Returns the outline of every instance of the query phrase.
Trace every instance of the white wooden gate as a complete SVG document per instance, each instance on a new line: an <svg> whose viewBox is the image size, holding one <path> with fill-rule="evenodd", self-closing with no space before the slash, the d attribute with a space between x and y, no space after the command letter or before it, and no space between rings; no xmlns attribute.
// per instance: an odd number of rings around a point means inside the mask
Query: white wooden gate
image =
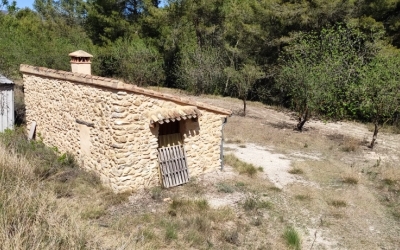
<svg viewBox="0 0 400 250"><path fill-rule="evenodd" d="M158 149L158 155L163 185L166 189L167 188L180 185L189 182L189 174L187 165L186 154L183 145L176 145L168 147L163 147Z"/></svg>

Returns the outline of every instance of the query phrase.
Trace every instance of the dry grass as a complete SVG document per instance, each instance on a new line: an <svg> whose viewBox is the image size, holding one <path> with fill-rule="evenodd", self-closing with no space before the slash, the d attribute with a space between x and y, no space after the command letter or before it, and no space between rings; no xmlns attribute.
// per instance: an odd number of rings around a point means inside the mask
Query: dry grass
<svg viewBox="0 0 400 250"><path fill-rule="evenodd" d="M335 199L333 200L332 200L328 202L331 206L339 208L340 207L345 207L347 206L347 202L343 200L339 199Z"/></svg>
<svg viewBox="0 0 400 250"><path fill-rule="evenodd" d="M351 176L345 176L343 177L342 178L342 182L348 184L354 185L358 184L359 180L357 177Z"/></svg>
<svg viewBox="0 0 400 250"><path fill-rule="evenodd" d="M361 142L360 141L353 138L350 138L346 137L341 148L344 152L354 152L358 150L360 146Z"/></svg>
<svg viewBox="0 0 400 250"><path fill-rule="evenodd" d="M360 179L360 177L358 173L354 171L347 171L347 173L342 175L341 179L343 183L351 185L357 185L359 183Z"/></svg>
<svg viewBox="0 0 400 250"><path fill-rule="evenodd" d="M304 201L308 201L312 199L311 195L309 194L297 194L299 195L295 195L295 197L297 200Z"/></svg>
<svg viewBox="0 0 400 250"><path fill-rule="evenodd" d="M272 208L272 203L269 201L262 200L258 197L251 196L246 198L243 204L244 209L247 210L264 209L262 208L267 209Z"/></svg>
<svg viewBox="0 0 400 250"><path fill-rule="evenodd" d="M379 129L379 133L385 133L396 134L400 134L400 126L398 125L386 125ZM372 133L374 130L374 124L372 123L368 123L367 125L368 131L372 132L371 133L371 137L372 137Z"/></svg>
<svg viewBox="0 0 400 250"><path fill-rule="evenodd" d="M291 174L295 174L299 175L304 174L304 171L300 168L295 167L291 169L287 172Z"/></svg>
<svg viewBox="0 0 400 250"><path fill-rule="evenodd" d="M232 154L229 154L224 157L225 161L225 163L231 166L235 169L241 174L245 174L251 177L255 176L259 170L253 165L242 161Z"/></svg>
<svg viewBox="0 0 400 250"><path fill-rule="evenodd" d="M126 194L111 195L111 191L101 186L97 176L79 169L73 159L67 155L60 155L56 149L48 148L40 142L28 142L25 138L22 129L18 129L14 132L8 131L0 135L0 198L1 202L0 209L0 241L6 249L70 249L97 248L103 244L103 239L97 237L89 221L97 219L105 215L108 207L124 202L128 199Z"/></svg>
<svg viewBox="0 0 400 250"><path fill-rule="evenodd" d="M0 198L1 202L0 211L0 241L5 249L61 249L84 248L95 248L98 242L88 229L89 225L79 219L76 214L70 212L68 208L69 203L58 200L56 195L47 185L43 185L39 178L36 177L30 164L27 160L5 150L3 146L0 146Z"/></svg>
<svg viewBox="0 0 400 250"><path fill-rule="evenodd" d="M307 174L306 178L295 177L303 181L289 184L281 188L274 187L264 176L269 173L255 175L258 170L228 155L225 159L227 164L225 172L213 173L204 177L192 178L189 184L169 189L154 188L133 194L114 195L107 189L101 186L97 177L71 166L67 157L59 160L60 154L39 144L32 147L9 138L4 141L7 151L0 154L0 172L0 199L6 206L0 205L0 238L5 249L175 249L183 248L204 249L278 249L297 248L310 249L316 228L319 232L313 249L337 248L358 249L380 248L395 249L400 243L400 239L396 236L400 228L400 171L396 162L389 163L392 155L395 160L396 153L380 148L381 142L373 153L362 148L359 141L366 133L354 134L354 141L345 142L350 135L335 134L330 130L320 130L306 123L307 130L300 134L292 130L295 120L290 120L287 115L267 108L259 104L249 103L249 112L247 117L232 116L225 128L226 140L240 145L250 142L265 146L279 153L305 155L303 159L294 159L293 166ZM205 101L224 107L232 107L236 110L241 109L241 102L229 98L199 97L200 101ZM370 225L380 229L380 234L370 233ZM298 236L283 236L292 229ZM55 168L43 165L48 158ZM318 159L305 157L318 154ZM392 143L395 152L399 149ZM295 247L298 241L302 246Z"/></svg>

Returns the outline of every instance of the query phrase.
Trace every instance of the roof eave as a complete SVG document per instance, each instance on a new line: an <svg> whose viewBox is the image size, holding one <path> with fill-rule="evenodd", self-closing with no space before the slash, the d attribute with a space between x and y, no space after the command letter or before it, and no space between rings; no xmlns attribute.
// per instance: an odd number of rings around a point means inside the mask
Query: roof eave
<svg viewBox="0 0 400 250"><path fill-rule="evenodd" d="M106 88L129 92L131 92L161 99L174 102L178 104L189 105L198 107L198 108L222 115L229 116L233 115L231 110L218 107L208 104L200 102L193 101L188 99L173 95L163 93L143 88L137 87L136 85L128 84L118 80L110 78L106 78L97 76L78 73L75 73L58 70L49 69L47 68L33 66L22 64L20 66L20 72L27 74L30 74L52 78L64 80Z"/></svg>

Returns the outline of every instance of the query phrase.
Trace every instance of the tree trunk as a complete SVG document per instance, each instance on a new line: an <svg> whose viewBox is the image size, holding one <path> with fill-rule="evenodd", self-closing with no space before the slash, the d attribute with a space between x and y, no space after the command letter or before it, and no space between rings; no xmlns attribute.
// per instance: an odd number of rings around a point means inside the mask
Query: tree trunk
<svg viewBox="0 0 400 250"><path fill-rule="evenodd" d="M376 121L374 124L374 131L373 138L369 147L369 148L373 149L373 148L375 144L375 142L377 138L378 130L379 132L378 124Z"/></svg>
<svg viewBox="0 0 400 250"><path fill-rule="evenodd" d="M298 131L302 132L303 127L307 120L308 120L309 116L309 113L307 108L306 110L302 116L300 118L299 116L299 121L296 127Z"/></svg>
<svg viewBox="0 0 400 250"><path fill-rule="evenodd" d="M246 102L246 98L243 98L244 109L243 110L243 116L246 116L246 105L247 107Z"/></svg>

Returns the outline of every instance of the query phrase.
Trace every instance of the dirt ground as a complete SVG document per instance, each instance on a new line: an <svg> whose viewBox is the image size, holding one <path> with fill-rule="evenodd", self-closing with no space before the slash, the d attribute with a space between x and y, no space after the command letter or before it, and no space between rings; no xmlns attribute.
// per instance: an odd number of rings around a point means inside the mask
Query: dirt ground
<svg viewBox="0 0 400 250"><path fill-rule="evenodd" d="M366 125L353 122L323 122L315 119L307 123L305 132L301 133L292 130L296 122L292 113L279 111L259 104L250 106L246 117L231 117L231 128L227 124L226 138L240 143L225 146L233 149L233 153L240 159L247 162L264 168L263 177L282 190L279 205L285 213L292 215L290 219L297 227L302 228L303 238L303 249L310 249L312 244L314 249L400 249L400 224L387 211L387 207L380 201L382 193L371 181L365 173L370 172L370 168L379 168L378 164L392 170L393 178L399 173L399 163L400 135L380 133L378 137L378 144L374 150L369 149L367 145L372 136L372 132L368 130ZM202 100L213 104L232 107L236 114L240 112L241 102L237 101L233 104L230 98L223 99L203 98ZM299 206L290 199L295 193L304 193L309 196L312 201L308 205ZM346 207L337 209L325 205L331 199L341 199L347 203ZM354 176L359 181L357 185L345 185L339 181L347 175ZM301 168L304 174L298 175L288 173L289 169L294 167ZM250 124L248 133L240 132L239 128L243 129L242 123ZM329 221L327 227L321 225Z"/></svg>
<svg viewBox="0 0 400 250"><path fill-rule="evenodd" d="M102 223L108 227L122 231L130 229L129 237L119 239L123 242L141 233L143 240L143 227L159 227L151 231L153 235L149 243L139 241L126 245L126 249L136 248L153 248L174 249L178 248L205 249L290 249L282 235L287 227L294 227L301 237L301 249L400 249L400 173L399 164L400 134L379 133L376 147L372 150L367 147L372 135L367 125L353 122L327 122L315 120L306 123L304 132L300 133L293 130L296 121L293 113L257 103L249 103L246 117L241 116L242 103L238 99L205 96L197 97L188 97L196 100L231 109L235 112L225 127L224 155L232 154L240 160L251 164L260 171L253 177L241 174L232 166L225 164L224 168L192 179L189 184L161 191L155 195L153 190L147 190L131 195L129 203L119 207L115 207L111 214L101 218ZM210 220L208 229L197 237L198 241L186 236L192 233L190 223L180 227L180 221L188 221L188 215L170 218L172 199L206 200L211 208L203 216ZM159 238L165 224L157 224L156 220L169 221L178 227L178 235L174 241L153 240ZM249 200L257 201L255 208L246 206ZM215 212L224 219L212 217ZM145 222L142 218L143 215L149 216ZM227 232L233 235L226 238ZM110 238L115 234L108 232Z"/></svg>

